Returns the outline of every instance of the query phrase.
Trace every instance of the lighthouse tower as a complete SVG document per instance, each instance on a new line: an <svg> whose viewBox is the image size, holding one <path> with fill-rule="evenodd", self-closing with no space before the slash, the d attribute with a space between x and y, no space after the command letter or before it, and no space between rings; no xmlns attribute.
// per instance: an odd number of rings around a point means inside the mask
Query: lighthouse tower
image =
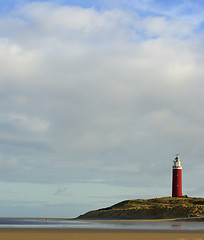
<svg viewBox="0 0 204 240"><path fill-rule="evenodd" d="M181 161L177 153L176 157L173 162L174 164L173 163L173 168L172 185L172 197L182 197L182 170Z"/></svg>

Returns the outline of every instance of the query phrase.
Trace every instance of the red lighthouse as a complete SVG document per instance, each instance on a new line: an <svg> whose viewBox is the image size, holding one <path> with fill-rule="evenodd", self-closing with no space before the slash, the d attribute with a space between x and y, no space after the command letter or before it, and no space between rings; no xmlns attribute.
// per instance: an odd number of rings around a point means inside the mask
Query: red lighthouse
<svg viewBox="0 0 204 240"><path fill-rule="evenodd" d="M181 161L177 153L176 157L173 162L174 162L173 167L172 185L172 197L182 197L182 170Z"/></svg>

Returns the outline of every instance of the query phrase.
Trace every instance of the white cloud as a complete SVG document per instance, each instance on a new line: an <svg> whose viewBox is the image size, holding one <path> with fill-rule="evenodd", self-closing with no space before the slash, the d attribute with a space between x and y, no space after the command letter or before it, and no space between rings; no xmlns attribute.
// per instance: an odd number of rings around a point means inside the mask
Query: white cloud
<svg viewBox="0 0 204 240"><path fill-rule="evenodd" d="M65 52L68 54L79 49L78 54L83 53L83 46L90 45L94 45L96 42L101 43L108 41L109 43L126 39L126 35L131 33L131 30L127 27L132 24L131 16L120 10L107 11L103 12L98 12L91 8L85 9L78 7L58 6L48 3L35 2L35 3L28 4L24 7L13 13L12 18L0 19L0 30L5 37L8 37L17 42L21 46L30 48L29 50L34 49L40 50L45 53L47 50L47 54L52 53L57 54Z"/></svg>
<svg viewBox="0 0 204 240"><path fill-rule="evenodd" d="M23 80L29 79L30 75L35 71L36 71L36 67L35 69L36 63L35 55L31 50L30 52L26 51L21 47L17 44L15 44L8 40L4 39L0 40L0 48L1 56L0 60L1 64L0 63L1 78L0 83L4 82L5 86L8 82L11 83L16 81L19 83Z"/></svg>
<svg viewBox="0 0 204 240"><path fill-rule="evenodd" d="M171 38L176 36L177 38L181 37L182 38L187 37L193 33L194 26L186 21L181 19L173 20L170 21L171 24L169 24L169 21L164 17L149 17L145 18L142 24L142 26L145 30L146 28L147 33L150 37L153 36L167 36Z"/></svg>
<svg viewBox="0 0 204 240"><path fill-rule="evenodd" d="M203 6L202 1L182 0L178 2L179 1L167 1L149 0L145 0L137 1L131 0L127 1L121 0L120 2L125 6L127 6L132 9L133 9L143 15L164 16L167 18L174 19L184 19L188 21L191 24L197 25L203 22Z"/></svg>
<svg viewBox="0 0 204 240"><path fill-rule="evenodd" d="M11 117L11 121L20 126L23 127L27 128L28 130L35 131L46 131L49 127L49 122L41 119L37 117L31 117L24 115L15 114L11 114L10 117Z"/></svg>
<svg viewBox="0 0 204 240"><path fill-rule="evenodd" d="M6 19L1 19L0 31L4 37L1 41L1 49L0 58L6 61L2 61L1 70L1 121L0 129L3 135L2 145L8 153L8 141L15 145L10 152L10 156L18 154L17 159L22 159L23 166L30 166L25 169L24 181L54 181L55 177L59 181L95 181L99 179L106 182L109 177L119 184L133 184L137 177L144 180L144 186L148 184L141 170L145 161L149 177L155 177L161 159L166 158L166 162L171 161L172 155L180 149L187 154L187 163L195 153L198 158L198 165L202 160L202 151L200 147L204 136L202 106L204 100L202 91L203 67L203 44L199 35L195 35L192 25L185 21L175 19L171 20L159 17L140 17L136 14L119 10L99 11L77 7L57 6L40 2L27 5ZM32 150L24 143L31 141L38 150L37 158ZM42 143L46 145L48 150L42 153L39 149ZM168 168L159 177L158 181L168 173ZM39 178L34 178L37 172ZM200 141L199 148L196 141ZM18 139L22 145L17 144ZM166 169L170 166L166 163ZM11 18L15 15L16 20ZM44 178L45 172L48 176Z"/></svg>
<svg viewBox="0 0 204 240"><path fill-rule="evenodd" d="M1 122L7 123L14 127L21 128L19 129L24 129L36 132L43 132L49 129L50 124L48 121L41 119L37 117L31 117L27 115L23 114L15 113L9 113L7 114L2 114L1 118Z"/></svg>
<svg viewBox="0 0 204 240"><path fill-rule="evenodd" d="M204 135L204 126L200 125L190 122L186 119L181 118L181 116L177 116L168 110L161 110L157 111L153 111L148 117L149 124L153 124L156 128L157 127L159 132L160 130L162 134L167 137L168 136L182 136L183 140L184 142L186 137L188 138L192 138L196 137L198 139L203 137Z"/></svg>

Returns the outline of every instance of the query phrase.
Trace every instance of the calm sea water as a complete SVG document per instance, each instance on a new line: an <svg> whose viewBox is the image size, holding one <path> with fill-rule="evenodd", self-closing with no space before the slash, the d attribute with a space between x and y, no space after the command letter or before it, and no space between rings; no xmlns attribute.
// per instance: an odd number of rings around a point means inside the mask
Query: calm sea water
<svg viewBox="0 0 204 240"><path fill-rule="evenodd" d="M123 221L86 221L64 220L47 220L41 219L37 220L29 219L20 219L4 218L0 218L0 228L46 228L69 229L110 229L133 230L168 230L177 231L181 230L196 231L204 231L204 223L174 222L175 223L169 222L145 222Z"/></svg>

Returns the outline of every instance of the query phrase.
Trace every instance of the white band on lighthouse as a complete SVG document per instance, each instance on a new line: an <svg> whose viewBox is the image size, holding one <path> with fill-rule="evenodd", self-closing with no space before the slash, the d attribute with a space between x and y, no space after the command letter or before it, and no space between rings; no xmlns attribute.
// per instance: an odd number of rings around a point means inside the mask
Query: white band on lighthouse
<svg viewBox="0 0 204 240"><path fill-rule="evenodd" d="M178 166L177 166L173 166L173 169L182 169L181 165L180 167Z"/></svg>
<svg viewBox="0 0 204 240"><path fill-rule="evenodd" d="M181 162L181 161L179 157L177 153L176 157L173 162L174 162L173 167L173 169L182 169Z"/></svg>

